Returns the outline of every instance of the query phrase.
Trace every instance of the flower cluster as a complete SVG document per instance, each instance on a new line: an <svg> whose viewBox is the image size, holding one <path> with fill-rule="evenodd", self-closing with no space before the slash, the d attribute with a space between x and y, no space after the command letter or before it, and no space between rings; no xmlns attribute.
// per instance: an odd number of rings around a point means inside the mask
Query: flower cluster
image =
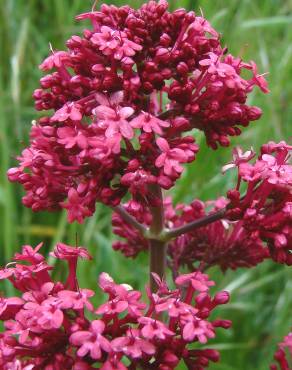
<svg viewBox="0 0 292 370"><path fill-rule="evenodd" d="M237 151L234 156L234 161L227 166L230 167L238 167L238 179L236 189L228 191L228 197L230 201L229 209L225 215L231 220L240 220L250 240L261 240L267 243L270 252L271 258L277 262L292 265L292 166L289 162L289 153L292 149L292 146L290 146L283 141L277 144L272 141L262 146L260 156L256 159L254 165L249 162L254 155L250 152L246 154L241 151ZM245 194L241 196L240 187L244 181L247 185L247 189Z"/></svg>
<svg viewBox="0 0 292 370"><path fill-rule="evenodd" d="M44 72L54 70L40 79L41 87L34 92L36 110L54 110L52 115L43 117L32 125L30 147L24 150L19 158L19 167L10 169L8 175L10 180L21 183L27 192L22 203L35 211L44 210L68 209L68 220L82 222L84 218L93 215L97 200L114 207L129 190L133 198L149 205L153 201L149 189L153 183L167 189L171 187L183 171L182 164L194 161L198 148L192 135L186 133L194 128L204 131L208 144L215 149L218 145L229 146L229 136L240 135L239 126L246 126L261 115L260 109L246 105L247 95L258 85L263 92L268 91L264 77L259 75L254 62L247 63L226 53L226 49L221 47L219 35L203 17L182 9L170 13L167 1L162 0L158 2L150 1L137 10L125 6L119 7L102 5L100 10L78 15L77 20L89 19L93 25L91 30L84 30L83 36L72 36L67 42L68 51L55 51L39 66ZM241 76L244 70L250 71L250 78L246 79Z"/></svg>
<svg viewBox="0 0 292 370"><path fill-rule="evenodd" d="M65 369L84 370L95 369L97 364L100 369L109 370L138 369L157 369L170 370L175 368L180 361L184 362L188 369L199 370L207 368L209 361L219 361L219 353L212 349L200 349L200 344L206 344L208 340L215 337L215 331L217 327L229 328L231 323L227 320L210 320L209 316L216 306L228 303L229 294L223 291L218 293L212 298L208 291L214 283L207 276L199 271L189 274L179 276L176 280L176 289L172 290L154 274L158 288L157 293L151 293L147 288L148 304L141 302L142 293L125 284L117 285L108 274L102 273L99 278L99 287L109 296L105 303L95 309L89 299L95 295L93 291L79 288L76 276L77 258L91 258L84 247L75 248L59 243L52 254L56 258L67 261L69 269L68 277L65 283L53 281L49 273L51 268L39 252L41 244L35 248L24 246L21 253L15 255L15 261L0 271L0 279L8 279L22 296L8 298L0 297L0 320L4 322L5 329L0 335L0 367L4 370L19 369L28 370L33 369L38 370ZM86 316L91 311L91 320Z"/></svg>
<svg viewBox="0 0 292 370"><path fill-rule="evenodd" d="M274 364L270 365L270 370L290 370L292 365L292 333L290 333L285 337L283 342L279 344L279 347L274 356L274 359L278 362L278 366Z"/></svg>
<svg viewBox="0 0 292 370"><path fill-rule="evenodd" d="M248 234L244 229L241 221L231 223L223 219L214 222L184 234L178 237L169 243L170 265L175 274L178 274L180 266L186 266L190 271L194 271L198 262L206 269L215 265L219 266L224 273L228 269L236 269L242 267L253 267L260 263L269 256L269 252L262 242L259 238L250 239ZM205 211L210 202L204 203L195 199L190 205L180 205L176 207L180 215L176 214L173 221L176 227L183 225L191 220L195 220L212 214L227 204L225 198L219 198L213 205L212 209L208 212Z"/></svg>
<svg viewBox="0 0 292 370"><path fill-rule="evenodd" d="M234 222L229 222L226 220L219 220L205 226L186 232L170 241L168 245L168 264L176 277L181 267L187 267L189 271L193 271L197 268L199 263L207 268L217 264L224 271L241 267L251 267L256 265L269 256L269 251L258 236L251 239L249 233L244 229L242 221ZM165 218L165 227L169 230L180 227L193 221L202 219L213 214L219 210L224 210L229 202L223 197L213 202L203 202L199 200L194 200L190 205L178 204L174 209L170 196L164 200ZM125 239L124 241L119 240L113 243L113 248L120 251L127 257L136 257L139 252L148 250L148 241L136 229L125 222L119 214L113 213L113 230L116 235ZM151 215L131 202L124 206L138 221L143 220L148 220L147 225L151 223Z"/></svg>

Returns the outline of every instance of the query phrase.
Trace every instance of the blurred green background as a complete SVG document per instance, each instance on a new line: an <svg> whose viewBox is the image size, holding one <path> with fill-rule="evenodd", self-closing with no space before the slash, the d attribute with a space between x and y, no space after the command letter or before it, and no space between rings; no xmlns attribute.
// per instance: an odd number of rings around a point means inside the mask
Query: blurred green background
<svg viewBox="0 0 292 370"><path fill-rule="evenodd" d="M111 241L110 212L99 204L95 216L86 221L84 225L67 225L65 213L48 214L44 213L35 214L21 205L22 189L6 180L6 169L16 164L15 157L27 143L31 123L39 114L34 111L31 95L41 76L38 66L48 53L50 41L55 49L63 49L67 38L73 34L80 34L85 26L73 20L76 14L90 10L93 1L85 0L0 0L0 161L0 238L1 242L0 264L4 265L23 244L35 244L44 240L44 250L48 253L57 241L75 244L76 234L80 245L86 245L95 259L94 263L81 262L79 267L80 285L95 289L98 274L102 271L107 271L119 282L127 282L138 288L142 288L147 280L147 256L141 256L134 263L111 251ZM247 148L251 146L257 149L264 141L286 139L291 135L292 87L292 0L181 0L170 2L171 8L185 7L200 12L200 7L205 16L223 36L223 43L227 45L230 52L247 60L253 59L258 63L260 72L269 72L268 78L271 92L268 96L256 91L250 98L250 103L261 107L265 113L260 121L252 124L242 135L232 142ZM292 269L266 262L252 270L240 270L223 275L215 269L209 272L218 283L218 288L231 290L232 300L228 307L218 309L216 314L234 321L233 329L223 332L212 342L212 346L221 349L222 361L210 368L230 370L268 369L276 344L288 332L292 322ZM173 193L176 202L189 201L194 198L210 199L224 194L234 180L232 173L221 176L220 169L231 158L231 147L214 152L206 148L203 137L199 136L197 140L201 147L197 160L188 167ZM127 3L137 8L142 1L134 0ZM10 287L3 284L1 290L12 292ZM115 5L124 5L125 1L112 0ZM102 298L97 294L97 301Z"/></svg>

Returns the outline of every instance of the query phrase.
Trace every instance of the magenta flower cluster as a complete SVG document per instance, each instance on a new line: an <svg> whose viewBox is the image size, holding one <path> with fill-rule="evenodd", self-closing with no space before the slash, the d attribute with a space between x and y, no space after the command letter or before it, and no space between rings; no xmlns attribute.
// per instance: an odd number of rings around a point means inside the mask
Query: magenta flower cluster
<svg viewBox="0 0 292 370"><path fill-rule="evenodd" d="M209 146L215 150L218 145L229 146L229 137L241 134L240 126L245 126L261 117L260 108L248 106L246 102L248 94L258 85L263 92L268 92L266 81L258 72L254 62L247 63L229 54L220 44L220 36L203 17L182 9L170 13L167 1L162 0L158 2L150 1L136 11L127 5L120 7L101 5L101 10L79 15L77 20L90 19L93 29L84 31L83 36L72 36L67 42L68 51L52 50L52 54L39 66L44 71L53 71L40 79L41 88L34 92L36 110L53 110L53 114L43 117L32 125L30 147L24 150L19 158L19 167L8 170L9 180L21 183L27 192L22 203L35 211L67 208L69 221L81 221L94 213L97 200L112 206L118 205L128 191L134 199L149 205L155 202L149 191L149 185L156 184L165 189L172 187L183 171L182 165L193 161L199 149L190 131L195 128L204 131ZM250 72L249 80L242 77L245 70Z"/></svg>
<svg viewBox="0 0 292 370"><path fill-rule="evenodd" d="M230 200L230 208L227 212L227 217L232 220L239 220L251 240L256 240L260 239L266 243L270 252L271 258L277 262L292 265L292 256L291 252L292 242L292 165L288 163L290 158L289 153L292 149L292 146L288 145L283 141L277 144L273 142L266 144L261 147L261 154L254 164L249 163L254 154L245 155L240 153L236 154L234 162L227 166L233 166L238 168L238 179L236 189L228 191L228 197ZM242 182L247 183L247 189L245 195L241 197L240 187Z"/></svg>
<svg viewBox="0 0 292 370"><path fill-rule="evenodd" d="M51 55L39 66L46 74L33 94L36 109L49 112L31 125L30 146L18 157L19 166L8 170L8 180L22 184L26 192L22 203L34 211L67 209L69 222L81 222L94 214L97 201L113 208L113 232L121 238L113 244L113 248L134 259L141 251L150 251L150 286L146 288L147 303L142 301L142 293L125 284L116 284L108 274L102 273L99 278L99 288L108 296L105 302L96 309L91 302L95 292L79 287L76 272L78 258L91 258L85 248L58 243L51 255L65 261L69 267L66 282L54 281L50 273L53 269L39 252L41 244L34 248L26 245L0 273L0 279L10 280L20 296L0 298L0 318L4 323L4 332L0 334L0 367L4 370L86 370L99 368L105 370L148 369L173 370L181 363L191 370L205 370L211 362L219 361L219 352L205 346L215 335L216 327L230 328L230 321L209 318L213 309L229 301L229 293L222 291L212 297L209 290L214 284L204 272L215 264L222 270L253 267L268 258L292 266L292 167L289 160L292 147L283 141L264 144L258 157L252 149L245 152L239 147L233 149L233 160L223 167L223 173L234 167L238 172L236 186L217 200L204 202L196 198L189 204L173 204L170 197L164 197L163 191L172 188L183 172L185 164L193 162L199 149L194 138L199 130L204 133L208 146L212 149L230 146L230 137L240 135L242 128L261 117L261 109L247 104L248 96L256 86L265 94L269 91L264 76L258 73L256 63L232 56L221 44L219 35L203 17L182 9L169 12L167 0L150 1L136 10L127 5L120 7L102 5L100 10L78 15L77 19L91 21L91 29L85 29L82 36L72 36L67 42L67 51L51 50ZM290 366L286 350L292 350L290 333L280 345L275 357L281 370L289 370ZM166 264L171 270L174 284L171 290L166 283ZM271 370L280 369L275 365L271 365Z"/></svg>
<svg viewBox="0 0 292 370"><path fill-rule="evenodd" d="M208 291L214 282L209 280L208 276L198 271L193 273L179 276L175 281L176 289L170 290L165 283L155 276L159 289L154 295L147 287L148 304L141 301L142 294L125 284L117 285L108 274L102 273L99 278L99 287L108 297L105 303L95 309L90 301L94 294L92 290L80 288L76 276L77 258L91 258L86 249L82 247L71 247L59 242L51 255L67 262L69 274L65 282L54 281L49 273L51 269L40 252L41 244L35 248L24 246L21 253L16 254L13 262L0 271L0 279L8 279L19 292L21 297L0 297L0 320L4 322L5 331L0 334L0 367L4 370L20 369L27 370L62 370L66 369L83 370L95 369L97 364L100 369L109 370L138 369L154 369L169 370L174 369L179 362L183 361L188 369L197 370L205 369L210 361L218 361L219 353L214 349L201 348L193 344L205 344L214 337L217 327L230 328L230 320L210 320L209 316L215 307L229 302L229 294L223 291L218 293L212 298Z"/></svg>

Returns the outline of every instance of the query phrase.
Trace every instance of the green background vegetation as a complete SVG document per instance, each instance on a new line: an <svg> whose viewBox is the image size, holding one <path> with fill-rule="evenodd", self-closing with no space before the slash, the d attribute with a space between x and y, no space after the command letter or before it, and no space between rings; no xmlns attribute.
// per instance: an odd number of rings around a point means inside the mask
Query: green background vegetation
<svg viewBox="0 0 292 370"><path fill-rule="evenodd" d="M82 225L69 225L66 221L66 215L62 212L53 214L41 213L35 214L21 205L22 190L20 186L9 183L6 178L7 169L16 164L15 158L27 144L31 121L40 115L34 111L31 95L42 74L37 67L49 51L49 42L57 49L62 49L67 38L72 34L80 34L84 25L74 21L74 16L91 8L92 2L88 0L0 0L0 155L0 264L4 265L23 244L36 244L44 240L44 251L49 252L58 240L75 245L76 233L79 244L87 246L94 257L94 263L81 262L79 266L80 285L95 289L98 274L102 271L107 271L119 282L127 282L138 288L142 288L147 280L147 256L141 256L133 263L111 250L110 211L98 204L96 214ZM250 103L261 107L265 113L260 121L252 124L233 144L240 144L246 149L252 146L257 149L264 141L286 139L291 135L292 63L292 0L181 0L170 2L171 8L184 7L199 12L201 8L205 16L223 35L223 43L227 45L230 52L247 60L253 59L258 63L260 72L269 72L270 95L264 95L256 91L250 98ZM292 269L266 262L254 269L233 271L222 275L216 268L210 271L211 275L218 283L218 288L231 290L232 300L228 307L218 309L216 314L233 320L235 326L230 330L221 332L211 345L222 350L222 361L210 368L230 370L268 369L276 344L288 331L291 325L292 295ZM234 181L232 172L222 176L221 167L231 158L231 148L212 151L206 147L203 136L198 136L197 140L201 147L197 160L188 167L172 194L176 202L189 201L194 198L211 199L224 194ZM142 1L134 0L128 4L136 8ZM11 288L3 284L0 289L11 292ZM125 1L112 0L115 5L123 5ZM102 298L97 293L97 301ZM60 275L65 272L60 268Z"/></svg>

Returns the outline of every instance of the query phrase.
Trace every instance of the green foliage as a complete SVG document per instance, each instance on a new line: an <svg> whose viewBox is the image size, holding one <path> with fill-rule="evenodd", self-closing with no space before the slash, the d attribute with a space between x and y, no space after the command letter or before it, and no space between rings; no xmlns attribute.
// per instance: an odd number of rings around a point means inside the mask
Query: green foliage
<svg viewBox="0 0 292 370"><path fill-rule="evenodd" d="M81 285L95 289L98 273L106 270L120 282L126 282L138 288L142 288L147 280L147 257L143 256L133 263L112 251L111 246L110 211L98 204L96 214L82 225L67 225L65 213L50 214L44 213L34 214L21 205L22 188L7 182L6 170L16 163L14 159L28 141L30 122L40 115L33 110L32 90L37 87L41 73L36 67L49 52L49 41L55 49L61 49L69 35L80 33L85 25L74 22L74 15L89 10L93 4L88 0L1 0L0 5L1 24L0 29L0 179L0 238L1 242L0 264L4 265L23 243L34 244L44 241L44 247L48 252L58 240L75 245L76 236L79 244L87 246L94 258L94 263L81 262L79 272ZM254 124L232 143L248 148L252 146L258 150L261 143L272 140L288 139L291 121L292 77L292 53L291 0L231 0L227 1L217 0L172 0L170 8L185 7L203 13L223 35L223 41L232 53L257 62L262 72L268 71L271 93L267 95L257 93L252 96L251 103L260 106L264 112L263 118ZM229 272L224 276L214 268L210 274L218 283L218 287L229 289L232 293L232 302L228 307L220 309L220 316L232 319L234 323L233 329L221 334L212 344L222 352L222 362L213 368L227 370L266 369L271 361L275 345L288 330L291 324L292 294L292 269L266 262L253 270ZM205 146L203 135L197 135L201 149L196 162L189 166L173 193L175 201L189 201L194 198L210 199L224 194L234 181L232 173L221 176L221 168L231 157L231 148L212 151ZM139 6L142 1L130 0L130 6ZM125 4L124 0L112 0L115 5ZM2 289L10 289L5 285Z"/></svg>

